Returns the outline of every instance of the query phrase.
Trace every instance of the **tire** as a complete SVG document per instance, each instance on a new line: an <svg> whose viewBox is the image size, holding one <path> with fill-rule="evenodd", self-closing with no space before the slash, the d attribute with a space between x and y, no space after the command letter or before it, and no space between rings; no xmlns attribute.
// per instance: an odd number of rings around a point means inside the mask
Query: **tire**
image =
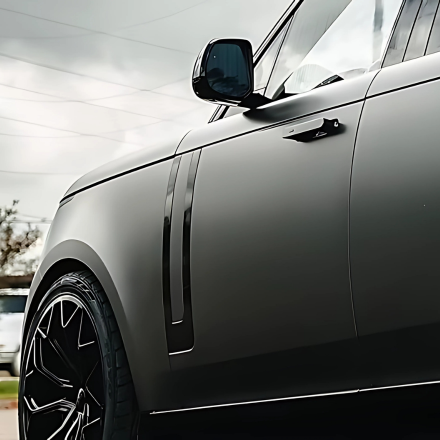
<svg viewBox="0 0 440 440"><path fill-rule="evenodd" d="M23 346L19 396L19 422L20 440L48 439L109 440L130 440L136 437L137 408L133 384L126 355L116 320L109 302L101 285L89 270L62 275L49 289L32 321Z"/></svg>

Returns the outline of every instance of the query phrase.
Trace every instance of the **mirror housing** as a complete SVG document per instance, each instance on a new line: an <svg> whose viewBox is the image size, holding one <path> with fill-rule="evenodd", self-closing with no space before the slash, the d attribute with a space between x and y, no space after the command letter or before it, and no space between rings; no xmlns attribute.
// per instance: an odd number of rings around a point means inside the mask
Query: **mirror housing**
<svg viewBox="0 0 440 440"><path fill-rule="evenodd" d="M192 80L193 90L199 98L212 103L253 108L271 101L258 94L253 94L254 84L254 73L252 47L249 41L241 39L217 39L209 42L199 55L194 66Z"/></svg>

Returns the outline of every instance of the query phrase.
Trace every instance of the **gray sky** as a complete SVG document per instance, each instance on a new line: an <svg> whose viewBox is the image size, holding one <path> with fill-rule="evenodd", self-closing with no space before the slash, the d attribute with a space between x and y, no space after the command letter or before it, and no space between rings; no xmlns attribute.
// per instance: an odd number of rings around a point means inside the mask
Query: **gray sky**
<svg viewBox="0 0 440 440"><path fill-rule="evenodd" d="M152 147L170 135L183 134L192 128L207 122L215 107L199 100L192 93L190 82L193 64L198 53L211 38L236 37L250 39L255 50L292 0L0 0L0 207L11 203L13 199L20 199L19 211L27 215L51 219L63 194L78 177L101 164L142 148Z"/></svg>

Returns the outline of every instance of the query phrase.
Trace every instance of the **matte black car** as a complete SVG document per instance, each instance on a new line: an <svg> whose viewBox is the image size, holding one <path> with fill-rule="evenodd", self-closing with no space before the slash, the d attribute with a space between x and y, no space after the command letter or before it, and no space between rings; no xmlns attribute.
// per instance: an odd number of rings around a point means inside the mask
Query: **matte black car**
<svg viewBox="0 0 440 440"><path fill-rule="evenodd" d="M247 40L212 40L197 58L192 80L195 94L218 105L210 123L154 150L143 150L99 168L79 179L64 196L51 227L40 266L32 284L25 317L20 394L20 434L22 439L128 439L164 412L375 390L440 381L440 21L439 0L295 0L255 54Z"/></svg>

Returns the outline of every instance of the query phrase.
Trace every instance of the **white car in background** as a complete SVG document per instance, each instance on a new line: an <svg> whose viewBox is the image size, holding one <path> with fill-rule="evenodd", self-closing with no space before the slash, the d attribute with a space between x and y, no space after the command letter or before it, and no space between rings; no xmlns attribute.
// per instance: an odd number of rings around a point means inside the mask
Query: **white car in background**
<svg viewBox="0 0 440 440"><path fill-rule="evenodd" d="M20 347L22 327L25 307L28 294L28 289L0 289L0 370L8 368L13 375L19 376L20 356L21 352Z"/></svg>

